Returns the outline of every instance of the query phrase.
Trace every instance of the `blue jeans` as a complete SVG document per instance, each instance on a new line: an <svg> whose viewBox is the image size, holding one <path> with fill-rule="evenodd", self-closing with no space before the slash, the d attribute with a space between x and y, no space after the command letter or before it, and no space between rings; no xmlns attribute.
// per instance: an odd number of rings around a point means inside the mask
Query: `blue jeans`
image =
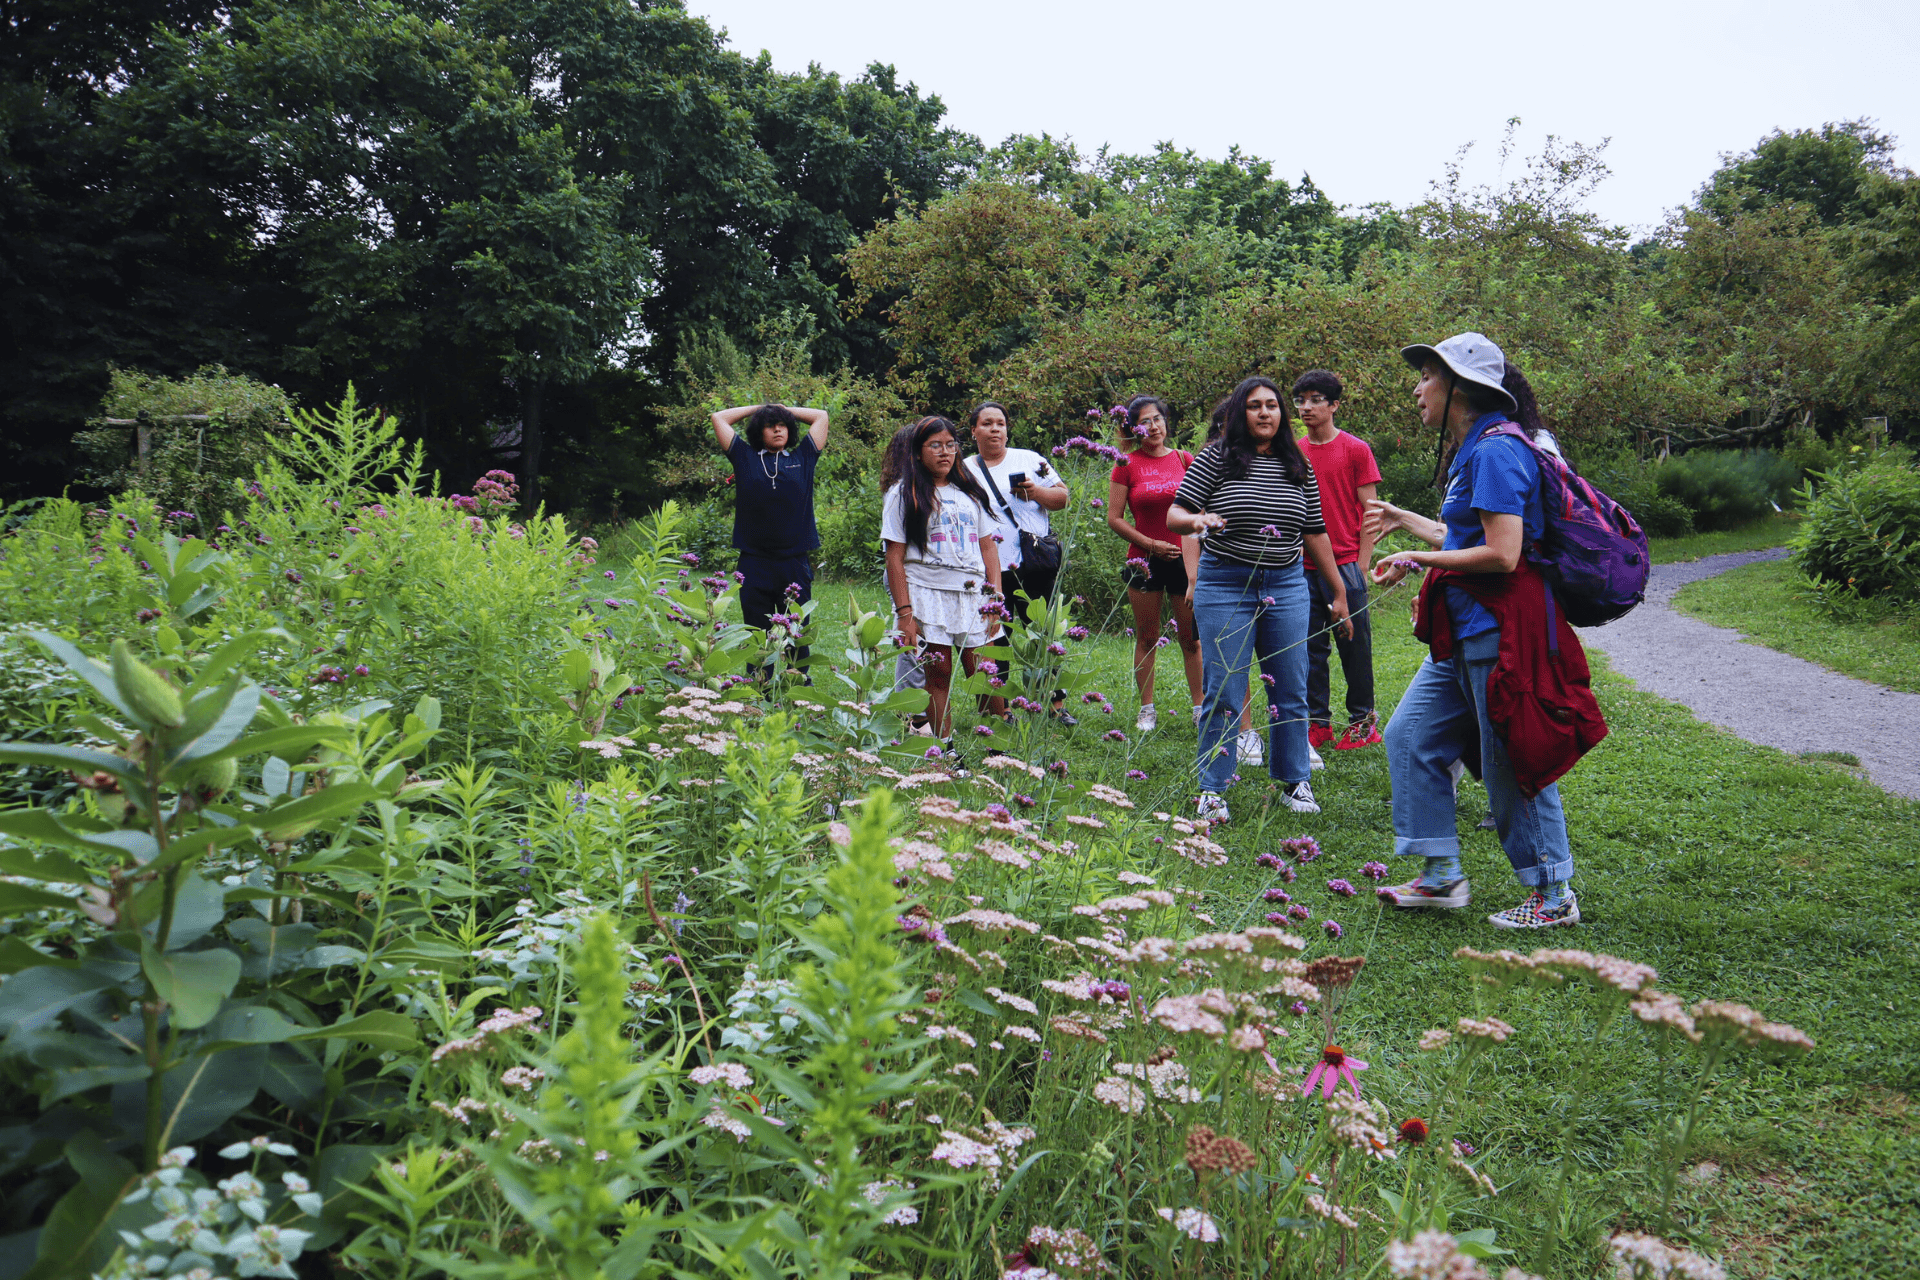
<svg viewBox="0 0 1920 1280"><path fill-rule="evenodd" d="M1307 781L1309 772L1306 688L1309 591L1300 562L1283 567L1258 568L1202 553L1194 596L1194 615L1201 645L1204 697L1199 732L1198 771L1202 791L1224 792L1237 764L1237 722L1241 708L1248 703L1248 667L1256 658L1263 676L1269 678L1269 769L1271 778L1288 783Z"/></svg>
<svg viewBox="0 0 1920 1280"><path fill-rule="evenodd" d="M1529 800L1519 792L1507 753L1487 717L1487 680L1497 658L1499 632L1495 629L1459 642L1448 662L1424 661L1396 708L1384 734L1390 770L1396 855L1459 856L1451 766L1479 740L1483 778L1499 837L1520 883L1532 887L1569 880L1574 873L1564 813L1556 783Z"/></svg>

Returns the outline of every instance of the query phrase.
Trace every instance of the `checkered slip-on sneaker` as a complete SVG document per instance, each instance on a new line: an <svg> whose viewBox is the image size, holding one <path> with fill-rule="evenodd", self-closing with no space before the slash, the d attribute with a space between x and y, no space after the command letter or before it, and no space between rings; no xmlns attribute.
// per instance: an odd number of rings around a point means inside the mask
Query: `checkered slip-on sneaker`
<svg viewBox="0 0 1920 1280"><path fill-rule="evenodd" d="M1498 929L1533 929L1576 924L1581 918L1577 898L1570 889L1561 906L1550 909L1545 908L1546 898L1535 889L1520 906L1488 915L1488 921Z"/></svg>
<svg viewBox="0 0 1920 1280"><path fill-rule="evenodd" d="M1440 886L1425 885L1418 879L1380 890L1379 894L1384 899L1390 898L1393 906L1404 909L1433 908L1447 910L1459 910L1469 905L1471 898L1470 882L1464 877Z"/></svg>

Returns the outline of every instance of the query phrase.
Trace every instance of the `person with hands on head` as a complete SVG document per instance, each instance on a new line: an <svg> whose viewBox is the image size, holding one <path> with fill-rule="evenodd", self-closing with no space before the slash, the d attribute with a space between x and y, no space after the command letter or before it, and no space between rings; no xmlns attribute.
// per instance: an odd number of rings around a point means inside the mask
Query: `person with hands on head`
<svg viewBox="0 0 1920 1280"><path fill-rule="evenodd" d="M1451 646L1444 660L1429 655L1402 697L1386 729L1396 854L1424 858L1419 877L1381 892L1401 908L1461 909L1470 902L1470 885L1461 868L1452 767L1456 761L1477 755L1496 829L1518 879L1530 892L1521 905L1488 917L1497 928L1535 928L1578 923L1579 907L1570 883L1574 870L1562 801L1553 782L1526 796L1489 712L1489 677L1516 637L1507 635L1499 617L1466 588L1444 580L1438 602L1447 618ZM1368 528L1378 537L1403 530L1433 548L1387 555L1373 570L1374 583L1388 587L1405 578L1408 564L1484 580L1533 571L1521 560L1528 540L1541 538L1546 525L1539 464L1523 442L1486 430L1522 414L1511 383L1524 386L1498 346L1483 335L1469 331L1433 345L1408 346L1401 354L1419 375L1414 394L1422 424L1441 433L1435 483L1445 487L1440 521L1432 520L1378 499L1368 503ZM1544 598L1499 607L1543 609L1546 633L1578 648L1570 629L1558 633L1543 579Z"/></svg>
<svg viewBox="0 0 1920 1280"><path fill-rule="evenodd" d="M996 547L1001 563L1001 582L1012 627L1027 627L1026 600L1052 601L1061 567L1058 542L1051 536L1050 515L1067 507L1071 494L1049 461L1032 450L1010 447L1007 410L1001 403L987 399L973 409L967 420L976 452L963 464L989 496L993 516L1001 526ZM1051 716L1069 728L1078 722L1065 708L1065 690L1055 691ZM1004 699L989 699L994 714L1004 713Z"/></svg>
<svg viewBox="0 0 1920 1280"><path fill-rule="evenodd" d="M829 415L822 409L766 404L726 408L710 415L714 436L734 471L735 509L732 544L739 552L740 591L743 619L748 626L766 630L776 615L787 616L811 599L811 554L819 545L814 505L815 469L829 435ZM804 669L811 656L804 645L795 650L794 664ZM735 429L742 418L747 419L744 431Z"/></svg>
<svg viewBox="0 0 1920 1280"><path fill-rule="evenodd" d="M1135 732L1151 732L1158 726L1154 700L1156 658L1162 623L1162 596L1173 615L1191 703L1197 713L1201 705L1201 669L1198 633L1193 618L1185 540L1168 529L1167 512L1193 458L1169 443L1170 420L1165 402L1155 395L1140 395L1128 402L1120 443L1129 455L1111 470L1106 523L1131 547L1122 572L1134 618L1134 672L1140 703Z"/></svg>
<svg viewBox="0 0 1920 1280"><path fill-rule="evenodd" d="M996 636L1006 612L1002 599L1002 580L989 499L969 470L959 465L959 446L953 423L943 417L928 415L897 437L889 470L900 476L884 495L881 534L885 546L887 583L902 646L920 653L928 700L929 725L955 767L965 767L951 739L950 695L954 654L958 652L964 671L971 676L978 664L975 650Z"/></svg>
<svg viewBox="0 0 1920 1280"><path fill-rule="evenodd" d="M1199 817L1215 822L1229 819L1224 796L1237 760L1234 720L1246 701L1248 660L1255 657L1269 686L1269 772L1291 812L1319 813L1310 784L1306 706L1306 648L1309 607L1303 560L1310 557L1329 585L1341 583L1322 517L1317 482L1288 425L1288 403L1272 379L1256 375L1241 381L1228 402L1225 433L1194 460L1169 509L1168 528L1203 540L1194 592L1194 612L1202 646L1204 701L1197 765L1200 776ZM1336 589L1327 608L1336 628L1350 628L1344 589Z"/></svg>

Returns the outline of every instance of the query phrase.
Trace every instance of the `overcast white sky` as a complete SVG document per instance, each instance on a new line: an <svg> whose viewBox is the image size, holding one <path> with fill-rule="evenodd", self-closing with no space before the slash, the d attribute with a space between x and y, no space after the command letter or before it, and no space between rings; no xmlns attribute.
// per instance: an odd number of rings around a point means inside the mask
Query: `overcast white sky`
<svg viewBox="0 0 1920 1280"><path fill-rule="evenodd" d="M1281 177L1307 173L1339 204L1416 201L1462 143L1476 142L1470 178L1491 181L1505 120L1519 116L1522 153L1535 152L1546 134L1589 143L1612 139L1605 156L1614 174L1592 200L1597 213L1643 230L1690 197L1728 151L1746 150L1774 128L1795 129L1864 116L1901 139L1900 162L1920 169L1920 0L1620 0L1576 5L1552 2L1310 4L1237 0L958 0L687 0L750 56L765 48L781 70L802 71L811 61L851 78L879 60L947 103L949 123L993 144L1016 132L1069 136L1087 152L1106 142L1123 151L1146 151L1161 139L1216 157L1233 145L1273 161Z"/></svg>

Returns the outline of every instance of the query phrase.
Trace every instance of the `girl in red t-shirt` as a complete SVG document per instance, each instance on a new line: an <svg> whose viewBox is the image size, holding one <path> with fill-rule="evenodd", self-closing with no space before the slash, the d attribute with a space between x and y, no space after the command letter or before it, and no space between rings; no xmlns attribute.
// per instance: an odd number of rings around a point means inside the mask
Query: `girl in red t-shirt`
<svg viewBox="0 0 1920 1280"><path fill-rule="evenodd" d="M1193 457L1168 444L1168 413L1164 402L1155 396L1139 396L1130 401L1121 431L1122 445L1130 454L1111 471L1107 525L1131 546L1123 573L1134 615L1135 675L1141 704L1135 730L1148 733L1158 725L1154 704L1155 652L1160 642L1163 591L1173 613L1192 705L1199 707L1202 689L1199 642L1192 611L1189 579L1180 537L1168 531L1167 511Z"/></svg>

